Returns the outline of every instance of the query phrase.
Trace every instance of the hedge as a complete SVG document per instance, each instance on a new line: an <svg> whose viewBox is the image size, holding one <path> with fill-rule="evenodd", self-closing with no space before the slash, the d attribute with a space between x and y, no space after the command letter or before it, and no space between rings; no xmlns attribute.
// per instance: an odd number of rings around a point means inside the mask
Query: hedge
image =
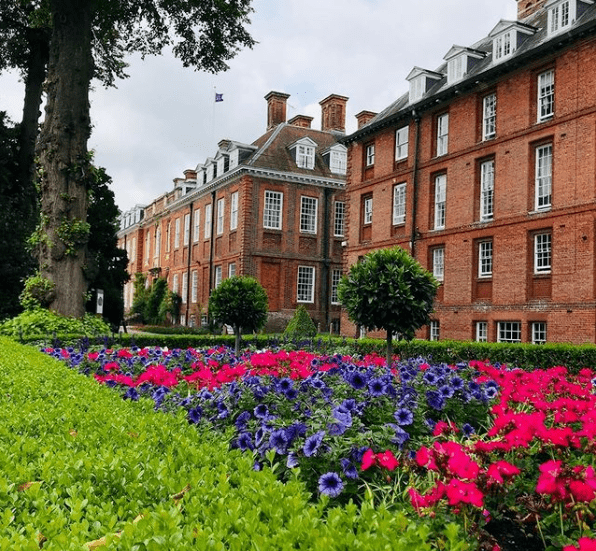
<svg viewBox="0 0 596 551"><path fill-rule="evenodd" d="M280 484L270 469L254 472L252 456L229 448L215 433L200 432L183 417L154 411L150 400L126 402L110 389L76 373L54 359L5 338L0 338L0 507L0 550L32 551L108 549L144 551L161 550L327 549L460 550L471 549L473 545L464 541L457 525L443 520L419 519L367 501L361 506L332 507L327 498L315 501L297 479Z"/></svg>

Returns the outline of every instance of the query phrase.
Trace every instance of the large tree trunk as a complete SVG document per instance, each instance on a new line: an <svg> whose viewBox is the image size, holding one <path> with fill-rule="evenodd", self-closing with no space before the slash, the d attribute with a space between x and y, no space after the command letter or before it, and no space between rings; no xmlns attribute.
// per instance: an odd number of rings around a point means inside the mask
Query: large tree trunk
<svg viewBox="0 0 596 551"><path fill-rule="evenodd" d="M91 129L89 113L89 91L93 70L91 43L92 0L50 0L53 19L53 29L46 86L47 96L46 116L40 138L41 190L41 215L45 233L39 248L41 274L55 283L55 298L49 308L60 314L81 317L84 313L84 296L87 290L84 268L87 236L85 230L88 202L86 182L89 168L87 144Z"/></svg>
<svg viewBox="0 0 596 551"><path fill-rule="evenodd" d="M20 126L19 160L20 180L24 185L33 185L34 162L35 152L35 144L38 133L38 127L40 116L40 107L42 99L43 84L46 77L49 54L50 33L48 29L29 28L25 31L27 35L28 52L25 71L25 95L22 120Z"/></svg>

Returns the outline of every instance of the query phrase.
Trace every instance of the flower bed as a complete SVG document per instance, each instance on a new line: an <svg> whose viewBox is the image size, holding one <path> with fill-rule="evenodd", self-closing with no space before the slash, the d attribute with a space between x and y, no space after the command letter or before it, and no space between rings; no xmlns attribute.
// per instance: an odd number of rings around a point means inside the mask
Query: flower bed
<svg viewBox="0 0 596 551"><path fill-rule="evenodd" d="M586 369L573 376L563 367L527 372L473 361L456 365L431 365L420 358L396 362L388 369L380 356L370 356L358 360L343 356L318 356L306 352L264 351L235 358L229 349L171 351L158 348L92 352L46 349L47 353L67 361L69 365L120 391L127 400L150 396L158 410L173 411L185 410L189 423L220 430L230 437L230 446L253 454L255 470L269 465L281 480L302 479L314 495L323 494L342 504L371 500L393 507L413 506L421 515L456 515L468 530L482 530L484 548L498 550L499 538L489 533L498 522L508 521L538 546L584 551L596 547L594 530L596 426L595 372Z"/></svg>

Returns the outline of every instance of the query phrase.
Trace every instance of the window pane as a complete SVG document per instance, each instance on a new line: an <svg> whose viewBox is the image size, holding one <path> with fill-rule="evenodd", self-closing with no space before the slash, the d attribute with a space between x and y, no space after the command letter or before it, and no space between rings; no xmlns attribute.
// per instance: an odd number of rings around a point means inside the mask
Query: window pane
<svg viewBox="0 0 596 551"><path fill-rule="evenodd" d="M444 281L444 247L433 249L433 276L439 281Z"/></svg>
<svg viewBox="0 0 596 551"><path fill-rule="evenodd" d="M481 221L491 220L493 217L494 201L494 162L493 160L482 163L481 168L481 198L480 215Z"/></svg>
<svg viewBox="0 0 596 551"><path fill-rule="evenodd" d="M536 234L534 239L535 245L534 250L535 266L535 273L551 272L551 233Z"/></svg>
<svg viewBox="0 0 596 551"><path fill-rule="evenodd" d="M492 277L493 255L493 245L492 241L484 241L479 243L479 277Z"/></svg>
<svg viewBox="0 0 596 551"><path fill-rule="evenodd" d="M337 201L335 204L334 234L334 236L340 237L344 237L345 212L345 206L344 202Z"/></svg>
<svg viewBox="0 0 596 551"><path fill-rule="evenodd" d="M272 229L281 229L282 225L281 212L283 196L281 192L265 191L264 221L264 227Z"/></svg>
<svg viewBox="0 0 596 551"><path fill-rule="evenodd" d="M307 233L316 233L317 205L317 199L309 197L301 197L300 231Z"/></svg>
<svg viewBox="0 0 596 551"><path fill-rule="evenodd" d="M484 98L483 103L483 139L486 140L495 137L496 133L496 94L492 94Z"/></svg>
<svg viewBox="0 0 596 551"><path fill-rule="evenodd" d="M306 302L310 303L314 302L314 267L299 266L298 269L297 296L297 302Z"/></svg>
<svg viewBox="0 0 596 551"><path fill-rule="evenodd" d="M551 208L552 180L552 145L547 145L536 148L535 201L535 206L536 210Z"/></svg>
<svg viewBox="0 0 596 551"><path fill-rule="evenodd" d="M396 133L396 160L399 160L407 158L408 154L409 127L404 127L397 130Z"/></svg>
<svg viewBox="0 0 596 551"><path fill-rule="evenodd" d="M406 211L406 185L405 183L399 184L394 187L393 208L393 225L401 224L405 223Z"/></svg>
<svg viewBox="0 0 596 551"><path fill-rule="evenodd" d="M499 322L498 327L498 342L521 342L521 323L517 322Z"/></svg>

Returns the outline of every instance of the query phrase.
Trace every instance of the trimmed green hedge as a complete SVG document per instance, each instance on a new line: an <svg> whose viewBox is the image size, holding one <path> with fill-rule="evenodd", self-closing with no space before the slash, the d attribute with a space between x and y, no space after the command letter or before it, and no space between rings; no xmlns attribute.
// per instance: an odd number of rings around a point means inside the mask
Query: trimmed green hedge
<svg viewBox="0 0 596 551"><path fill-rule="evenodd" d="M444 520L421 519L366 502L363 506L331 507L327 498L314 502L298 480L279 483L270 469L254 472L252 456L229 450L225 440L220 442L216 433L200 432L183 417L153 411L151 400L125 402L110 389L84 377L55 360L32 349L0 337L0 551L61 551L93 549L110 549L144 551L277 549L450 550L472 549L475 544L462 541L459 527Z"/></svg>

